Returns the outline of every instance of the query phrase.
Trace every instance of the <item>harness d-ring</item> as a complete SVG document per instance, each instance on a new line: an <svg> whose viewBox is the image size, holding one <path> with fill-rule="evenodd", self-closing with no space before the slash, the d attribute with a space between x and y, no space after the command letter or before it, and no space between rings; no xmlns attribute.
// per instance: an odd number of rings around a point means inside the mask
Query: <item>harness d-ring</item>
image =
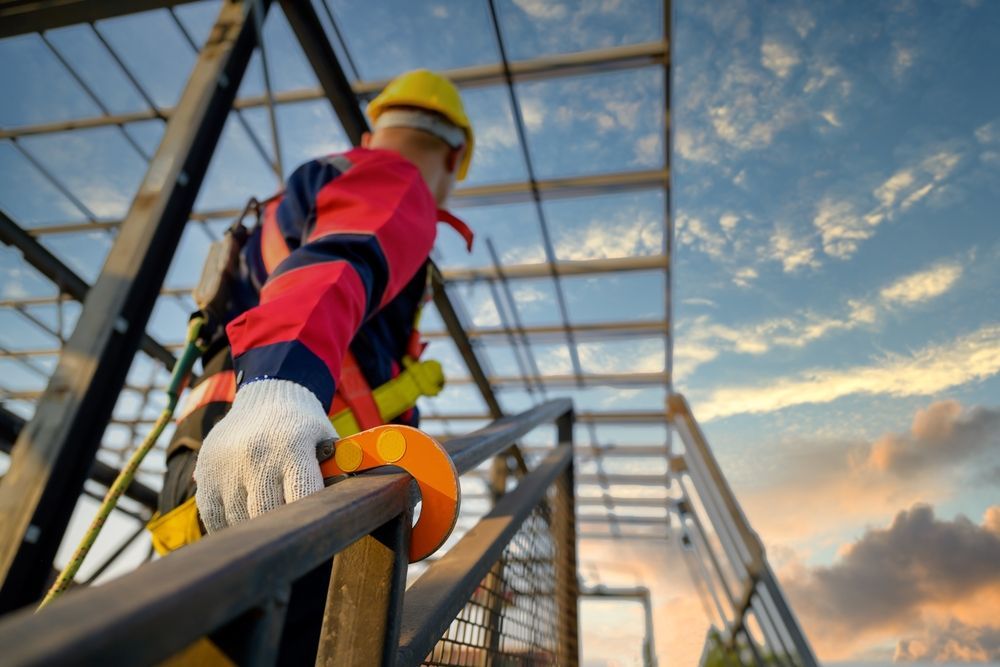
<svg viewBox="0 0 1000 667"><path fill-rule="evenodd" d="M422 507L418 520L412 529L408 562L417 562L429 556L444 544L457 522L460 504L460 487L458 473L447 451L435 440L418 429L406 426L390 424L372 428L336 442L333 456L320 463L324 479L347 473L355 473L383 466L396 466L408 472L417 482L422 498Z"/></svg>

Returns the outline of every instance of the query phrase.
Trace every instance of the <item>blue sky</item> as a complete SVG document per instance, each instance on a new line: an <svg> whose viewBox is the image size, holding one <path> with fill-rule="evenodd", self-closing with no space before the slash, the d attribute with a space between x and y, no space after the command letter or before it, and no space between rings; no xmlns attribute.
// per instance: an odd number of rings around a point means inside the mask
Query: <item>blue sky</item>
<svg viewBox="0 0 1000 667"><path fill-rule="evenodd" d="M686 396L792 594L817 585L825 568L850 567L850 556L916 503L929 503L944 522L964 514L984 531L998 496L1000 237L1000 95L993 64L1000 59L1000 7L988 2L675 2L673 60L674 386ZM516 84L534 171L541 179L663 168L665 83L662 68L654 66ZM26 228L122 218L164 127L153 119L110 127L0 141L0 208ZM187 40L204 41L218 6L208 1L177 8L178 25L162 10L45 34L111 114L176 104L195 54ZM377 81L416 66L447 69L495 63L499 55L485 2L328 2L351 56L343 59L350 77ZM661 40L663 4L649 0L501 0L497 5L508 56L515 60ZM664 248L665 193L652 189L541 203L556 260L659 256ZM0 41L0 129L95 116L102 112L36 34ZM803 620L825 660L914 658L914 638L930 648L924 658L950 657L932 649L953 631L944 618L958 618L969 647L996 621L976 612L1000 584L999 575L976 594L953 600L923 600L911 610L919 622L892 621L844 640L803 611ZM265 196L277 187L268 115L258 107L230 116L195 209L239 208L249 195ZM479 235L473 254L443 228L434 255L445 268L489 267L488 238L503 264L538 264L546 259L537 209L527 204L455 207ZM649 321L666 317L662 271L561 279L570 322ZM528 177L507 92L500 86L470 89L463 94L479 140L468 185L520 182ZM277 107L284 174L305 159L349 145L326 100L307 100ZM580 341L577 351L585 373L657 372L664 370L664 340L654 337ZM271 79L280 93L318 85L279 10L265 24ZM640 564L673 557L662 544L626 549L642 576L655 581L655 602L665 620L682 608L703 617L683 581ZM95 280L114 234L96 231L42 236L42 242L88 280ZM572 396L580 410L660 410L664 389L549 389L548 394ZM553 279L513 280L511 290L524 326L559 324ZM166 282L169 287L190 287L211 241L226 223L189 224ZM0 300L55 295L52 287L6 247L0 249ZM11 308L0 308L0 343L6 349L55 349L60 342ZM578 432L581 442L646 445L665 442L663 426L599 426ZM498 327L502 317L488 284L476 283L454 288L474 327ZM5 390L40 391L56 357L40 354L27 366L0 357ZM184 297L160 299L149 330L161 341L180 341L190 301ZM568 343L557 335L531 344L541 374L572 373ZM483 403L471 386L456 384L426 407L428 412L481 412ZM685 633L664 625L660 649L681 662L700 650L703 626ZM30 305L25 312L69 335L79 306ZM521 374L512 346L497 339L482 350L496 376ZM456 349L444 340L430 347L453 377L466 375ZM498 393L506 410L520 411L542 397L513 387ZM604 463L607 472L660 472L662 460ZM241 97L263 94L260 61L256 55L241 86ZM141 357L129 377L139 387L163 376ZM140 409L139 393L126 391L115 414L126 418ZM102 38L120 55L143 90L137 90L101 45ZM134 434L113 426L106 441L121 448ZM610 545L594 542L583 556L600 561ZM155 485L162 458L152 457L145 479ZM8 400L9 408L30 416L31 401ZM426 330L442 327L432 308L424 317ZM592 645L594 665L615 658ZM51 186L40 170L51 172L67 191ZM455 421L441 428L461 432L472 424ZM659 493L619 486L614 493Z"/></svg>

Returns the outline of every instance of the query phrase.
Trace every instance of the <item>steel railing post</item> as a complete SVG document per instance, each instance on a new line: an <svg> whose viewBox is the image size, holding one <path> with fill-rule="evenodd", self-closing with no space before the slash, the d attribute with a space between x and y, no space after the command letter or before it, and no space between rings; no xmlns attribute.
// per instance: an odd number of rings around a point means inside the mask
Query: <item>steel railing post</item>
<svg viewBox="0 0 1000 667"><path fill-rule="evenodd" d="M556 597L558 620L558 633L561 664L576 665L579 661L578 625L579 599L578 567L576 549L576 530L574 463L572 456L568 465L555 484L555 497L552 521L552 529L555 546L556 568ZM556 420L558 444L573 446L574 412L568 411Z"/></svg>
<svg viewBox="0 0 1000 667"><path fill-rule="evenodd" d="M338 665L394 665L399 640L399 625L406 582L410 536L413 512L407 510L371 534L362 538L334 557L316 665L327 667Z"/></svg>

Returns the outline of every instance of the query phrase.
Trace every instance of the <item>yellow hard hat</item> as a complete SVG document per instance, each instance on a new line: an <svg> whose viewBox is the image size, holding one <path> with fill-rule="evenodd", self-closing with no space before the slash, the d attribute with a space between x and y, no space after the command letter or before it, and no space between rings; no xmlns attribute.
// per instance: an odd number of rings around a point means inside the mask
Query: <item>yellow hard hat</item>
<svg viewBox="0 0 1000 667"><path fill-rule="evenodd" d="M466 151L457 173L457 180L461 181L466 177L473 153L474 135L471 124L465 112L459 92L453 83L444 77L425 69L418 69L400 75L391 81L385 88L367 107L368 114L373 124L377 123L379 116L388 108L403 106L419 108L438 113L464 132L466 139Z"/></svg>

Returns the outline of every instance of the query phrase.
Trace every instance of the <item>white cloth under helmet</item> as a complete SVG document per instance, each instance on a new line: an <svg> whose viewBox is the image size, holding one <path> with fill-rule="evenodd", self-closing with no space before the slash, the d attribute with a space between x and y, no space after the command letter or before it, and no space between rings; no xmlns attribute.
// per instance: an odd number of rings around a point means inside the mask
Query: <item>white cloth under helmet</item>
<svg viewBox="0 0 1000 667"><path fill-rule="evenodd" d="M393 127L405 127L425 131L439 138L453 149L457 149L465 145L465 134L462 129L452 124L439 115L414 109L387 109L379 117L375 125L376 129L381 129Z"/></svg>

